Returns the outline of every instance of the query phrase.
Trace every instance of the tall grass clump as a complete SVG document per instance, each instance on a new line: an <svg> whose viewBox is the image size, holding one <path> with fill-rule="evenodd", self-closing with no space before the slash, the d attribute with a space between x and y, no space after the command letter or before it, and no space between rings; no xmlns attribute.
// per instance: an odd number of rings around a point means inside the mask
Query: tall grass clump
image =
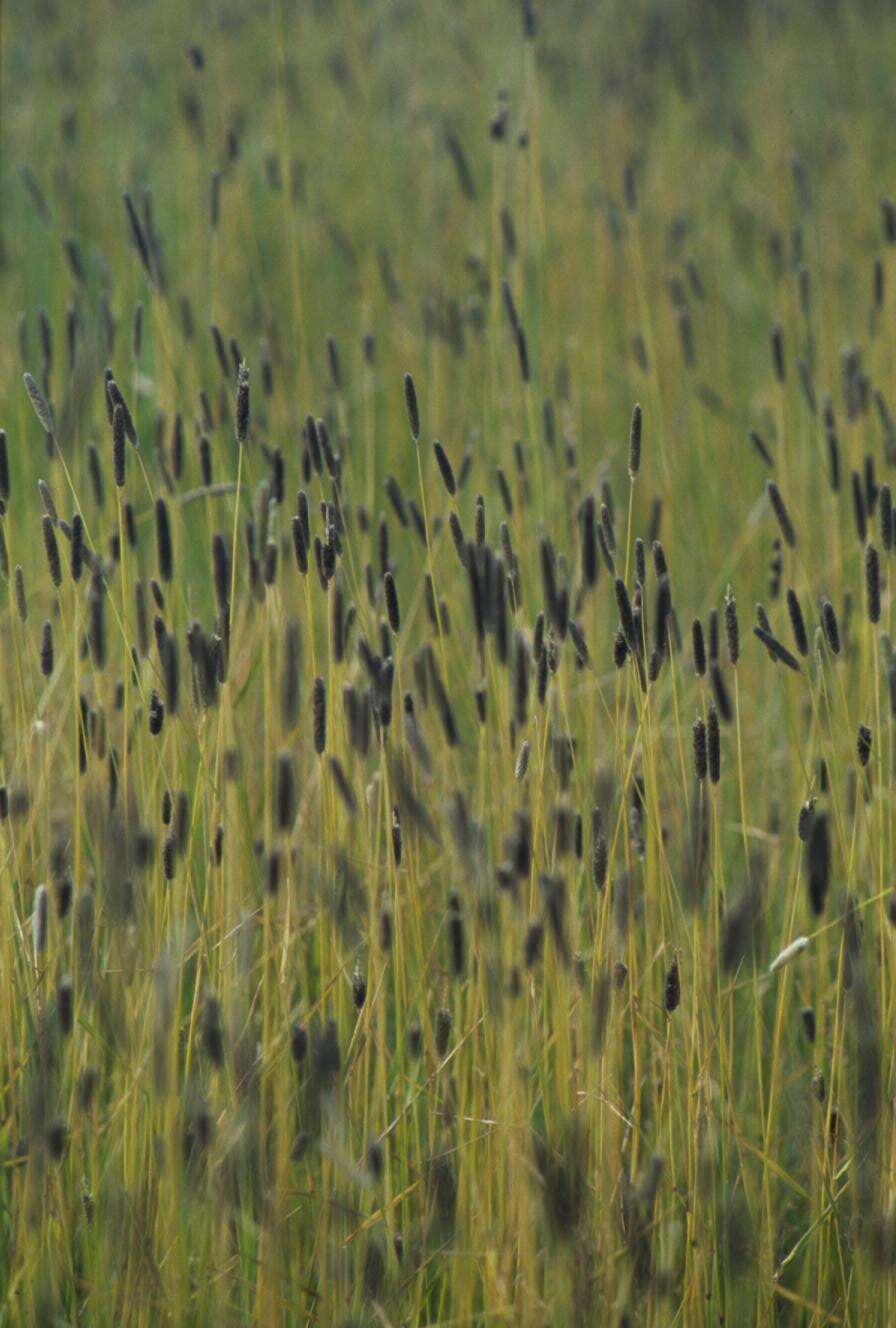
<svg viewBox="0 0 896 1328"><path fill-rule="evenodd" d="M274 0L272 6L40 0L4 10L0 75L0 1325L860 1325L896 1323L896 874L892 474L896 459L895 13L880 3L542 3Z"/></svg>

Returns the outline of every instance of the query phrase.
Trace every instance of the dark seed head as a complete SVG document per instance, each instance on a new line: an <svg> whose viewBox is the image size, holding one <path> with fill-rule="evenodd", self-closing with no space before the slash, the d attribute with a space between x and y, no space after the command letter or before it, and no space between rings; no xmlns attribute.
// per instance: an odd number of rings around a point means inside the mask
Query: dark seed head
<svg viewBox="0 0 896 1328"><path fill-rule="evenodd" d="M392 573L387 571L384 576L383 580L385 600L390 627L393 633L398 634L400 629L400 616L399 603L396 585Z"/></svg>
<svg viewBox="0 0 896 1328"><path fill-rule="evenodd" d="M665 977L664 992L664 1007L667 1014L673 1013L678 1007L681 995L679 967L677 957L674 957Z"/></svg>
<svg viewBox="0 0 896 1328"><path fill-rule="evenodd" d="M695 617L692 626L692 638L694 666L696 674L700 677L705 676L707 665L706 651L704 634L701 621Z"/></svg>
<svg viewBox="0 0 896 1328"><path fill-rule="evenodd" d="M158 736L162 729L164 720L164 704L156 691L154 689L150 698L148 716L149 731L154 736Z"/></svg>
<svg viewBox="0 0 896 1328"><path fill-rule="evenodd" d="M452 894L449 904L449 934L451 967L455 976L459 976L463 973L465 966L465 943L463 917L460 910L460 902L457 894Z"/></svg>
<svg viewBox="0 0 896 1328"><path fill-rule="evenodd" d="M203 1001L201 1021L202 1044L211 1064L216 1068L220 1068L224 1059L224 1037L220 1003L214 995L208 994Z"/></svg>
<svg viewBox="0 0 896 1328"><path fill-rule="evenodd" d="M835 656L839 655L841 650L841 641L836 613L832 604L829 600L825 600L822 605L821 614L822 625L826 641L830 649Z"/></svg>
<svg viewBox="0 0 896 1328"><path fill-rule="evenodd" d="M613 654L614 664L617 669L622 669L628 656L629 650L626 640L621 630L617 630L614 636L613 645Z"/></svg>
<svg viewBox="0 0 896 1328"><path fill-rule="evenodd" d="M44 677L48 677L53 673L54 655L52 625L49 620L45 620L42 627L40 650L40 663L41 671Z"/></svg>
<svg viewBox="0 0 896 1328"><path fill-rule="evenodd" d="M617 576L614 585L621 630L627 646L632 653L637 653L638 649L637 636L631 601L624 581Z"/></svg>
<svg viewBox="0 0 896 1328"><path fill-rule="evenodd" d="M817 812L812 819L807 847L806 860L807 882L810 903L814 913L818 916L823 912L830 882L831 864L831 850L828 817L825 812Z"/></svg>
<svg viewBox="0 0 896 1328"><path fill-rule="evenodd" d="M790 548L795 548L797 543L795 530L788 511L777 485L772 481L767 481L767 491L771 506L776 517L783 538Z"/></svg>
<svg viewBox="0 0 896 1328"><path fill-rule="evenodd" d="M642 424L642 410L640 404L636 404L633 410L630 429L628 468L630 477L633 481L639 471L641 462Z"/></svg>
<svg viewBox="0 0 896 1328"><path fill-rule="evenodd" d="M449 495L454 496L457 490L456 482L452 465L441 443L436 439L433 444L434 452L441 476Z"/></svg>
<svg viewBox="0 0 896 1328"><path fill-rule="evenodd" d="M326 748L326 690L324 681L322 677L316 677L314 681L312 698L313 720L313 738L315 750L318 755L322 755Z"/></svg>
<svg viewBox="0 0 896 1328"><path fill-rule="evenodd" d="M720 731L718 713L712 702L709 707L707 721L707 743L708 767L711 784L719 784L721 768Z"/></svg>
<svg viewBox="0 0 896 1328"><path fill-rule="evenodd" d="M437 1052L440 1057L444 1057L448 1049L453 1023L453 1018L450 1010L441 1006L436 1012L435 1023L435 1043Z"/></svg>
<svg viewBox="0 0 896 1328"><path fill-rule="evenodd" d="M879 623L881 614L879 557L876 548L872 543L866 547L865 554L866 605L869 622L873 624Z"/></svg>
<svg viewBox="0 0 896 1328"><path fill-rule="evenodd" d="M59 550L53 521L50 515L45 514L42 518L42 530L44 546L49 572L53 585L58 588L61 584L62 576Z"/></svg>
<svg viewBox="0 0 896 1328"><path fill-rule="evenodd" d="M156 498L155 511L157 558L159 574L163 582L170 583L173 575L173 553L171 535L170 519L167 504L162 496Z"/></svg>
<svg viewBox="0 0 896 1328"><path fill-rule="evenodd" d="M115 404L113 411L112 422L113 452L113 470L116 487L123 487L125 480L125 446L126 440L124 411L121 402Z"/></svg>
<svg viewBox="0 0 896 1328"><path fill-rule="evenodd" d="M79 582L82 575L85 551L84 530L84 524L80 513L76 512L72 517L71 526L70 564L71 575L74 582Z"/></svg>
<svg viewBox="0 0 896 1328"><path fill-rule="evenodd" d="M797 594L793 588L788 588L786 597L788 612L795 644L800 654L805 657L808 655L808 639L802 609Z"/></svg>
<svg viewBox="0 0 896 1328"><path fill-rule="evenodd" d="M235 427L236 441L243 446L248 440L250 417L250 396L249 369L245 362L241 362L238 369L237 380L237 391L235 421Z"/></svg>
<svg viewBox="0 0 896 1328"><path fill-rule="evenodd" d="M729 694L721 668L718 663L713 662L710 667L710 679L719 715L723 722L730 723L733 718L733 710Z"/></svg>
<svg viewBox="0 0 896 1328"><path fill-rule="evenodd" d="M736 601L730 586L729 586L726 594L724 606L724 616L726 639L729 661L735 667L739 658L739 631Z"/></svg>
<svg viewBox="0 0 896 1328"><path fill-rule="evenodd" d="M771 333L771 347L773 368L777 381L782 385L786 379L786 373L783 336L783 330L780 323L774 323Z"/></svg>
<svg viewBox="0 0 896 1328"><path fill-rule="evenodd" d="M0 428L0 499L4 504L8 504L10 495L10 478L6 431Z"/></svg>
<svg viewBox="0 0 896 1328"><path fill-rule="evenodd" d="M301 1064L306 1058L308 1047L308 1034L306 1028L301 1023L294 1023L290 1031L290 1047L292 1058L297 1065Z"/></svg>
<svg viewBox="0 0 896 1328"><path fill-rule="evenodd" d="M405 402L411 436L415 443L419 442L420 432L420 426L419 411L416 390L412 377L409 372L404 374L404 388Z"/></svg>

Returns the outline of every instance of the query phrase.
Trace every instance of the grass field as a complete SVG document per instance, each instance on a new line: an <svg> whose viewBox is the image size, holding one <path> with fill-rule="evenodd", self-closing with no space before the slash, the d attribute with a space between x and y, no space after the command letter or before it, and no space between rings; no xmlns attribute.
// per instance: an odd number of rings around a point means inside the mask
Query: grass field
<svg viewBox="0 0 896 1328"><path fill-rule="evenodd" d="M885 3L586 0L188 0L7 0L0 9L0 1150L0 1325L645 1325L890 1325L896 1322L896 808L896 653L891 638L896 442L896 12Z"/></svg>

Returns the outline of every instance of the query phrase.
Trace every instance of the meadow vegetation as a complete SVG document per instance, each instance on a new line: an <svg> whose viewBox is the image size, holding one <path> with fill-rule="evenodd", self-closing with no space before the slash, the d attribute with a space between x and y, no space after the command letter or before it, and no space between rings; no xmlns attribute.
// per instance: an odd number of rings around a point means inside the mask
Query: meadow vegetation
<svg viewBox="0 0 896 1328"><path fill-rule="evenodd" d="M896 405L895 12L885 4L624 0L273 0L269 3L11 0L2 8L0 237L0 1325L773 1325L896 1323L894 648L891 637Z"/></svg>

